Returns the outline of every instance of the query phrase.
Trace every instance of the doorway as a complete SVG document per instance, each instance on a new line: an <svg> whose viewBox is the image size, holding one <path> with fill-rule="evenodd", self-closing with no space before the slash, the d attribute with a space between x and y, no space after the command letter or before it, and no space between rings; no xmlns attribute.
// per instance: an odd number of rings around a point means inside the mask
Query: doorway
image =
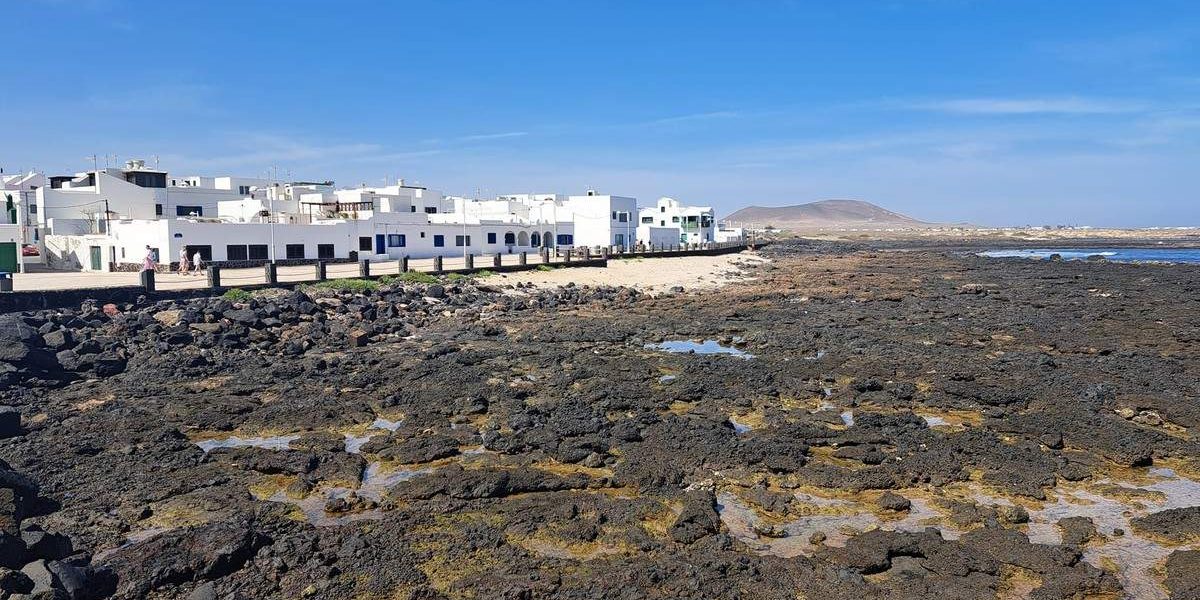
<svg viewBox="0 0 1200 600"><path fill-rule="evenodd" d="M90 254L90 262L91 270L96 271L101 271L102 254L102 250L100 246L89 246Z"/></svg>

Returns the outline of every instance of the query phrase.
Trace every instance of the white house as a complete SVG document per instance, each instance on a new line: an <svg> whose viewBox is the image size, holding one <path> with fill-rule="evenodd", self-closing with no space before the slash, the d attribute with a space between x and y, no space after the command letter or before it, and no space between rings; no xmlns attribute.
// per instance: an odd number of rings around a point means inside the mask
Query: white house
<svg viewBox="0 0 1200 600"><path fill-rule="evenodd" d="M37 190L45 185L46 179L41 173L31 172L12 175L0 175L0 205L6 205L10 196L18 213L6 215L8 220L3 222L9 224L22 224L24 231L24 244L35 244L41 239L36 227L37 213L37 207L35 201Z"/></svg>
<svg viewBox="0 0 1200 600"><path fill-rule="evenodd" d="M249 179L225 177L212 178L195 176L168 180L168 172L146 167L144 161L130 160L121 168L107 168L78 173L73 176L50 176L48 185L38 188L36 195L37 226L51 234L81 234L102 232L108 221L123 219L147 220L185 216L216 216L219 202L247 197L252 186Z"/></svg>
<svg viewBox="0 0 1200 600"><path fill-rule="evenodd" d="M662 196L653 207L642 208L639 212L638 240L648 244L652 243L659 244L651 238L662 236L662 233L651 231L655 228L670 228L675 230L674 241L670 244L697 244L716 241L714 229L714 212L711 207L682 205L678 200Z"/></svg>

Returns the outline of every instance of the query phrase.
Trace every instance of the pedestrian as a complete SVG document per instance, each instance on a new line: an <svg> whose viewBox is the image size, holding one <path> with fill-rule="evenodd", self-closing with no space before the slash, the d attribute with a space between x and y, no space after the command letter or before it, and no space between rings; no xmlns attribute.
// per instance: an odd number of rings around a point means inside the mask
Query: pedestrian
<svg viewBox="0 0 1200 600"><path fill-rule="evenodd" d="M179 258L179 274L188 274L190 268L187 247L183 246L180 251Z"/></svg>
<svg viewBox="0 0 1200 600"><path fill-rule="evenodd" d="M156 259L154 251L148 244L146 247L146 255L144 259L142 271L154 271L156 267Z"/></svg>
<svg viewBox="0 0 1200 600"><path fill-rule="evenodd" d="M191 263L192 261L193 272L198 275L201 274L203 266L203 259L201 253L198 248L193 255Z"/></svg>

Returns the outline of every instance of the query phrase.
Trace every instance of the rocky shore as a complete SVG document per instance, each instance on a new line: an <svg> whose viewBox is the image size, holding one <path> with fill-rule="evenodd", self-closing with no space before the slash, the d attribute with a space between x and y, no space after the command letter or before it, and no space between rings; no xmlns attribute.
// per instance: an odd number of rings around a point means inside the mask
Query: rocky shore
<svg viewBox="0 0 1200 600"><path fill-rule="evenodd" d="M761 252L770 262L744 262L747 281L717 289L649 295L630 288L569 285L550 290L489 279L389 285L360 292L320 289L262 292L248 299L205 298L178 302L85 305L75 309L0 316L0 596L57 598L764 598L1197 597L1200 406L1198 267L986 259L934 245L903 252L862 243L780 242Z"/></svg>

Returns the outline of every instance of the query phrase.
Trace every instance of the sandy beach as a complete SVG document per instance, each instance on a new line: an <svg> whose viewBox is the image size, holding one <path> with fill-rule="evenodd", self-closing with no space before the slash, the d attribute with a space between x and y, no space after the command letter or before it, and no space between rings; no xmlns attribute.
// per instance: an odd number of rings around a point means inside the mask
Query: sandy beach
<svg viewBox="0 0 1200 600"><path fill-rule="evenodd" d="M623 285L651 294L667 293L671 288L682 286L686 290L715 289L734 281L746 280L747 276L742 271L742 265L765 263L766 259L755 253L745 252L716 256L696 256L663 258L610 260L606 268L596 267L557 269L546 271L531 271L496 275L487 281L509 284L532 284L539 287L554 287L573 283L577 285Z"/></svg>

